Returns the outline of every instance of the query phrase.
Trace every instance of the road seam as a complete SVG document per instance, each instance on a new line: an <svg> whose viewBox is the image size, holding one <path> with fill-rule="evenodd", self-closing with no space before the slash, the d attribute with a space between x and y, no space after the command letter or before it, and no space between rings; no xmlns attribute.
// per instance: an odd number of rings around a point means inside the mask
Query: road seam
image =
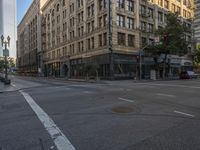
<svg viewBox="0 0 200 150"><path fill-rule="evenodd" d="M196 89L200 89L200 87L198 86L190 86L182 85L178 84L180 85L176 84L177 85L172 84L168 84L156 83L158 84L154 83L137 83L135 84L142 85L148 85L159 86L163 86L174 87L187 88Z"/></svg>
<svg viewBox="0 0 200 150"><path fill-rule="evenodd" d="M194 115L183 112L175 110L174 109L174 113L175 113L187 116L194 118L196 116Z"/></svg>
<svg viewBox="0 0 200 150"><path fill-rule="evenodd" d="M132 100L119 97L120 100L132 103L135 101Z"/></svg>
<svg viewBox="0 0 200 150"><path fill-rule="evenodd" d="M54 142L58 150L75 150L74 146L72 145L68 139L57 126L54 122L48 115L33 99L29 94L21 90L19 92L23 95L25 99L37 116L43 125L50 135Z"/></svg>

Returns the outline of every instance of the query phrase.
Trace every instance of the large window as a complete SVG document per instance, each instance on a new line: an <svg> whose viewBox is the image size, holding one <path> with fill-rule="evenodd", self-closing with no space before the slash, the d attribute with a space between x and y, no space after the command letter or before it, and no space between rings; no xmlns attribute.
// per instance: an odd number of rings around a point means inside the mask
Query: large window
<svg viewBox="0 0 200 150"><path fill-rule="evenodd" d="M134 19L129 17L127 19L127 27L130 29L134 29Z"/></svg>
<svg viewBox="0 0 200 150"><path fill-rule="evenodd" d="M99 46L100 48L103 44L102 39L102 35L100 33L99 38Z"/></svg>
<svg viewBox="0 0 200 150"><path fill-rule="evenodd" d="M163 13L162 12L158 12L158 21L161 23L163 23Z"/></svg>
<svg viewBox="0 0 200 150"><path fill-rule="evenodd" d="M128 46L133 47L135 46L135 36L133 35L128 35Z"/></svg>
<svg viewBox="0 0 200 150"><path fill-rule="evenodd" d="M127 1L128 5L128 10L133 12L134 10L134 4L133 0L129 0Z"/></svg>
<svg viewBox="0 0 200 150"><path fill-rule="evenodd" d="M145 5L141 5L140 8L140 14L142 15L146 15L146 6Z"/></svg>
<svg viewBox="0 0 200 150"><path fill-rule="evenodd" d="M121 15L117 15L117 25L121 27L125 27L125 16Z"/></svg>
<svg viewBox="0 0 200 150"><path fill-rule="evenodd" d="M126 44L126 42L125 33L118 33L118 45L120 45L125 46Z"/></svg>
<svg viewBox="0 0 200 150"><path fill-rule="evenodd" d="M121 8L125 8L125 0L117 0L117 7Z"/></svg>
<svg viewBox="0 0 200 150"><path fill-rule="evenodd" d="M169 2L170 1L166 0L164 2L164 8L169 9Z"/></svg>
<svg viewBox="0 0 200 150"><path fill-rule="evenodd" d="M141 29L142 31L146 31L146 23L147 22L141 21L140 25L141 23Z"/></svg>
<svg viewBox="0 0 200 150"><path fill-rule="evenodd" d="M148 27L148 32L153 33L153 24L150 24L149 22Z"/></svg>
<svg viewBox="0 0 200 150"><path fill-rule="evenodd" d="M148 8L148 15L150 16L147 16L153 19L154 15L153 9L152 8Z"/></svg>
<svg viewBox="0 0 200 150"><path fill-rule="evenodd" d="M107 7L107 0L99 0L99 9L100 11Z"/></svg>

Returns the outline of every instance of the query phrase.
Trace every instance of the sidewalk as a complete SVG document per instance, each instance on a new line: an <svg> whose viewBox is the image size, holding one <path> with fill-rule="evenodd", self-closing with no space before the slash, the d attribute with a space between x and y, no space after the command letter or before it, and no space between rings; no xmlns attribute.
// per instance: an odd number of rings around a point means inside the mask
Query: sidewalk
<svg viewBox="0 0 200 150"><path fill-rule="evenodd" d="M38 77L24 76L15 76L21 79L33 79L37 80L37 79L45 81L49 81L50 82L52 81L71 82L69 81L74 82L78 82L93 83L107 83L104 81L108 81L106 80L96 80L92 79L88 80L84 79L80 79L76 78L78 79L72 78L65 78L59 77L61 78L57 77Z"/></svg>
<svg viewBox="0 0 200 150"><path fill-rule="evenodd" d="M0 82L0 93L7 92L16 91L17 89L11 85L4 85L4 83L2 82Z"/></svg>
<svg viewBox="0 0 200 150"><path fill-rule="evenodd" d="M4 88L4 86L3 82L0 81L0 92L2 92Z"/></svg>

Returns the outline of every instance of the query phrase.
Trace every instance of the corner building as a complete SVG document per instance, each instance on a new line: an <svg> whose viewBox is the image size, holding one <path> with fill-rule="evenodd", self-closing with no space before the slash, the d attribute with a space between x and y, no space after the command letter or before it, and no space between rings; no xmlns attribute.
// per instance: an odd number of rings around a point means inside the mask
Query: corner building
<svg viewBox="0 0 200 150"><path fill-rule="evenodd" d="M197 42L199 46L200 44L200 1L199 0L195 0L195 13L194 24L195 36L196 44Z"/></svg>
<svg viewBox="0 0 200 150"><path fill-rule="evenodd" d="M87 66L93 66L100 77L104 78L108 78L110 74L110 55L108 38L109 20L108 16L109 12L108 5L108 0L46 0L40 8L41 20L41 26L37 26L39 30L37 33L39 37L41 36L40 44L42 52L42 68L45 76L72 77L82 77L86 76ZM149 44L153 43L155 38L154 33L160 27L166 26L166 14L170 11L176 13L178 13L186 26L191 27L191 22L190 20L193 16L193 2L190 0L111 0L111 10L112 42L114 69L114 76L117 78L130 78L137 77L139 70L138 55L139 50ZM150 70L154 62L151 57L146 56L142 58L143 60L142 68L143 70L143 78L148 78L150 75ZM190 43L191 36L190 34L186 34L186 38ZM19 51L29 50L27 47L23 50L19 47ZM22 41L20 45L26 44L30 44ZM191 51L191 47L188 47L188 51ZM34 14L35 12L29 13Z"/></svg>

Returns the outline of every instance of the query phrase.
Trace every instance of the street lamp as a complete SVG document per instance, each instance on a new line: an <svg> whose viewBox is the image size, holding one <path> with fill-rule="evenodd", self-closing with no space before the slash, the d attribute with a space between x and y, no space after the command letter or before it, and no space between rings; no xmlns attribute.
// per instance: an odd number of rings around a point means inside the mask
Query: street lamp
<svg viewBox="0 0 200 150"><path fill-rule="evenodd" d="M3 39L5 38L4 37L2 34L1 39L1 43L3 48L5 45L5 49L3 51L3 55L5 58L5 84L10 84L10 80L8 80L8 65L7 58L9 55L9 50L6 48L10 46L10 38L11 40L10 36L7 37L7 41Z"/></svg>
<svg viewBox="0 0 200 150"><path fill-rule="evenodd" d="M142 62L143 64L142 60L142 56L144 52L145 49L149 46L151 45L149 44L147 44L147 45L143 47L143 48L139 50L139 80L142 80Z"/></svg>
<svg viewBox="0 0 200 150"><path fill-rule="evenodd" d="M110 0L108 0L108 44L109 42L108 46L109 45L108 49L109 47L109 51L110 57L109 55L110 60L109 58L110 64L110 79L113 80L114 80L114 62L113 53L112 38L112 1Z"/></svg>

